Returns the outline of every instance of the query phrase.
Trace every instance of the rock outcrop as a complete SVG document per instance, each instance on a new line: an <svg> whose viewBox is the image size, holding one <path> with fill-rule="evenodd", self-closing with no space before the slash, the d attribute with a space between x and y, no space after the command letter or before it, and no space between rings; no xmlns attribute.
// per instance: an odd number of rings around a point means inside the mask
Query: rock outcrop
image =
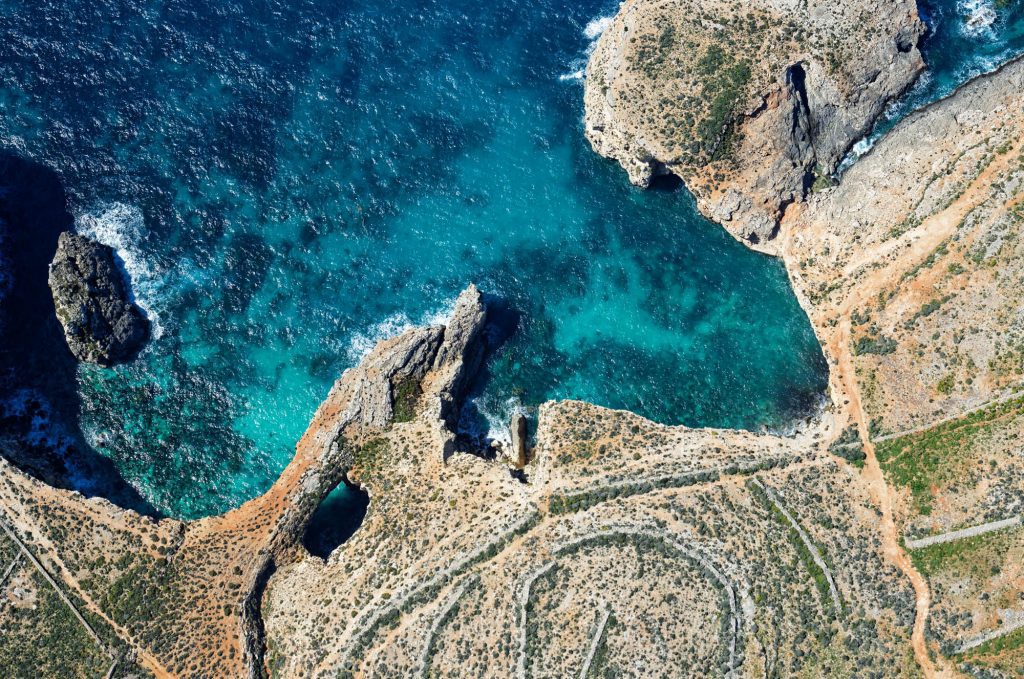
<svg viewBox="0 0 1024 679"><path fill-rule="evenodd" d="M700 211L752 245L770 241L787 206L806 197L816 183L824 185L850 147L871 128L888 103L912 85L924 66L917 44L924 31L913 1L847 0L843 2L798 2L794 0L756 0L741 6L719 0L713 2L628 0L599 40L588 64L585 89L585 132L596 152L620 162L635 185L648 186L657 175L679 175L696 197Z"/></svg>
<svg viewBox="0 0 1024 679"><path fill-rule="evenodd" d="M373 429L383 429L394 419L396 403L404 384L417 384L419 388L410 390L420 401L432 404L437 417L452 425L458 418L458 408L469 382L479 367L484 351L482 331L486 321L486 309L479 291L472 283L458 298L447 326L414 327L400 335L380 342L359 365L345 372L336 384L328 400L345 401L345 415L341 421Z"/></svg>
<svg viewBox="0 0 1024 679"><path fill-rule="evenodd" d="M513 413L510 424L511 438L511 446L512 458L515 464L519 467L525 466L527 462L527 421L525 416L521 413Z"/></svg>
<svg viewBox="0 0 1024 679"><path fill-rule="evenodd" d="M445 328L441 326L413 328L398 336L381 342L358 366L346 372L334 388L348 391L348 410L346 420L361 425L379 429L386 427L393 420L396 386L409 381L420 383L431 366L443 339Z"/></svg>
<svg viewBox="0 0 1024 679"><path fill-rule="evenodd" d="M443 341L434 359L433 371L436 376L429 391L436 395L438 416L451 429L459 419L459 406L472 378L478 371L486 349L482 333L486 320L486 308L481 293L472 283L458 298L448 324L444 330Z"/></svg>
<svg viewBox="0 0 1024 679"><path fill-rule="evenodd" d="M64 329L68 347L78 360L108 366L131 359L141 348L147 339L149 328L145 315L132 300L122 273L117 269L112 248L80 235L65 232L60 235L55 256L49 267L49 282L57 316Z"/></svg>

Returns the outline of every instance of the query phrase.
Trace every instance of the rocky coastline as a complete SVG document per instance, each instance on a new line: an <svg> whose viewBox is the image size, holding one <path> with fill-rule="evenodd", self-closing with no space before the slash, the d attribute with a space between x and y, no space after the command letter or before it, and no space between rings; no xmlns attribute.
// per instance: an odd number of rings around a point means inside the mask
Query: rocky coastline
<svg viewBox="0 0 1024 679"><path fill-rule="evenodd" d="M870 0L836 3L797 3L784 0L760 0L740 6L727 1L662 3L649 0L627 0L599 39L588 63L585 81L585 134L596 152L621 163L632 183L645 188L657 175L676 174L696 197L699 210L745 243L769 250L786 208L828 184L840 161L855 142L868 133L887 105L910 87L925 67L918 46L925 31L913 0L885 3Z"/></svg>
<svg viewBox="0 0 1024 679"><path fill-rule="evenodd" d="M771 13L789 10L812 44L821 25L847 26L866 16L850 37L867 56L840 77L829 71L829 49L798 57L784 49L775 68L748 75L754 102L723 160L715 125L707 147L684 160L663 155L639 130L657 117L623 116L617 108L631 91L636 105L668 118L673 108L644 89L611 94L633 37L666 27L654 3L627 2L595 50L588 73L587 133L598 150L622 162L639 185L661 172L679 173L707 213L748 244L781 256L830 362L830 407L795 436L658 425L635 415L574 401L543 404L528 457L523 420L514 422L515 455L524 472L455 445L452 424L486 350L487 307L475 285L462 292L446 326L415 328L382 343L336 382L274 487L231 513L190 523L151 519L47 486L0 461L0 519L93 614L104 637L154 676L574 676L587 671L674 677L683 666L694 676L1012 676L1023 661L1017 646L964 655L964 641L1002 637L994 600L1018 605L1022 538L1013 532L998 549L962 547L985 577L915 551L907 535L951 544L967 525L1013 525L1024 476L1018 442L1024 433L1024 364L1006 338L1024 337L1019 291L1024 255L1019 234L1024 216L1024 61L1017 60L902 121L834 185L825 180L847 148L920 70L920 23L911 3L790 3L764 0L739 25L772 26ZM300 536L319 502L347 475L368 489L373 500L361 529L325 559L304 552ZM736 29L732 6L715 2L691 19L728 37Z"/></svg>

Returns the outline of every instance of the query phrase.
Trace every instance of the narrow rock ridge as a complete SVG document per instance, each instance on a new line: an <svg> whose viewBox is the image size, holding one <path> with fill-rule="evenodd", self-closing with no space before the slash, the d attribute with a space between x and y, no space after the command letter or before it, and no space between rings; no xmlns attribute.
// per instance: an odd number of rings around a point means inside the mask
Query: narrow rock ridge
<svg viewBox="0 0 1024 679"><path fill-rule="evenodd" d="M234 511L233 523L245 523L245 514L262 514L269 503L275 506L276 519L256 565L249 572L247 593L240 617L240 634L249 678L261 677L264 649L263 630L259 604L267 578L300 540L315 510L354 464L354 446L389 427L394 421L398 386L412 380L423 388L417 404L438 423L444 437L451 440L464 396L484 356L483 328L486 322L486 307L477 286L471 284L458 297L447 326L415 327L396 337L379 342L357 366L346 371L335 384L298 445L295 456L273 487L264 495Z"/></svg>
<svg viewBox="0 0 1024 679"><path fill-rule="evenodd" d="M424 390L433 403L436 414L449 430L453 430L459 418L462 402L473 378L480 369L486 349L482 333L486 320L486 308L480 291L472 283L457 299L452 315L444 330L443 341L433 361L431 382Z"/></svg>
<svg viewBox="0 0 1024 679"><path fill-rule="evenodd" d="M277 512L276 528L267 546L268 553L281 554L298 543L316 507L341 480L354 463L354 447L384 430L393 423L395 403L395 385L414 379L423 386L418 405L436 420L446 438L455 436L449 425L452 412L456 418L468 385L479 364L483 352L481 331L486 321L486 311L477 287L470 285L459 297L448 325L413 328L396 337L382 341L355 367L345 371L315 415L309 427L297 446L295 457L267 493L229 514L259 511L258 506L275 498L284 498L284 507Z"/></svg>

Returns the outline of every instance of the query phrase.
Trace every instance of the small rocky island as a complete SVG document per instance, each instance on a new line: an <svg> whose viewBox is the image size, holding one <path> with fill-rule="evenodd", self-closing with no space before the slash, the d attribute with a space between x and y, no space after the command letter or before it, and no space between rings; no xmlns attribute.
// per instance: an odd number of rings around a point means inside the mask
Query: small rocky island
<svg viewBox="0 0 1024 679"><path fill-rule="evenodd" d="M49 269L49 285L52 293L57 316L63 327L68 346L78 360L109 366L133 358L143 346L149 334L149 325L146 316L132 300L127 283L116 265L112 248L89 238L65 231L59 237L57 250Z"/></svg>

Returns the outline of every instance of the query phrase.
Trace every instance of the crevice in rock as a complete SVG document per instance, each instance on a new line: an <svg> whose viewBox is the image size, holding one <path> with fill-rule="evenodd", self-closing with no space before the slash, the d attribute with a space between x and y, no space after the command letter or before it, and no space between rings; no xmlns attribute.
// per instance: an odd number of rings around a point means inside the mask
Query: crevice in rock
<svg viewBox="0 0 1024 679"><path fill-rule="evenodd" d="M276 571L276 564L273 558L268 557L257 573L242 604L241 621L242 625L243 647L248 667L248 679L263 679L268 676L264 661L266 649L266 635L262 612L262 602L270 579Z"/></svg>
<svg viewBox="0 0 1024 679"><path fill-rule="evenodd" d="M774 240L778 234L786 212L791 205L796 201L793 197L780 202L778 215L772 227L772 229L768 237L768 240Z"/></svg>
<svg viewBox="0 0 1024 679"><path fill-rule="evenodd" d="M797 104L794 108L791 134L794 148L806 148L809 153L809 157L798 154L799 162L803 164L798 195L780 201L777 220L768 239L774 239L786 209L796 200L803 200L810 192L816 178L815 173L817 158L814 142L814 130L807 88L807 75L804 65L799 61L786 69L786 82L796 96Z"/></svg>
<svg viewBox="0 0 1024 679"><path fill-rule="evenodd" d="M801 108L805 115L809 115L810 107L806 87L806 72L801 62L797 62L787 69L787 82L792 86L798 97L801 104Z"/></svg>
<svg viewBox="0 0 1024 679"><path fill-rule="evenodd" d="M467 381L468 388L460 404L459 417L455 430L456 437L446 458L455 452L472 454L487 460L496 460L497 452L488 433L489 421L479 410L475 398L483 393L491 377L489 365L491 357L518 331L523 314L503 298L493 295L484 295L483 300L487 310L487 320L481 336L482 354L478 369Z"/></svg>
<svg viewBox="0 0 1024 679"><path fill-rule="evenodd" d="M914 32L909 32L905 30L899 33L896 37L895 42L898 52L903 53L908 53L916 47L919 47L923 39L923 37Z"/></svg>

